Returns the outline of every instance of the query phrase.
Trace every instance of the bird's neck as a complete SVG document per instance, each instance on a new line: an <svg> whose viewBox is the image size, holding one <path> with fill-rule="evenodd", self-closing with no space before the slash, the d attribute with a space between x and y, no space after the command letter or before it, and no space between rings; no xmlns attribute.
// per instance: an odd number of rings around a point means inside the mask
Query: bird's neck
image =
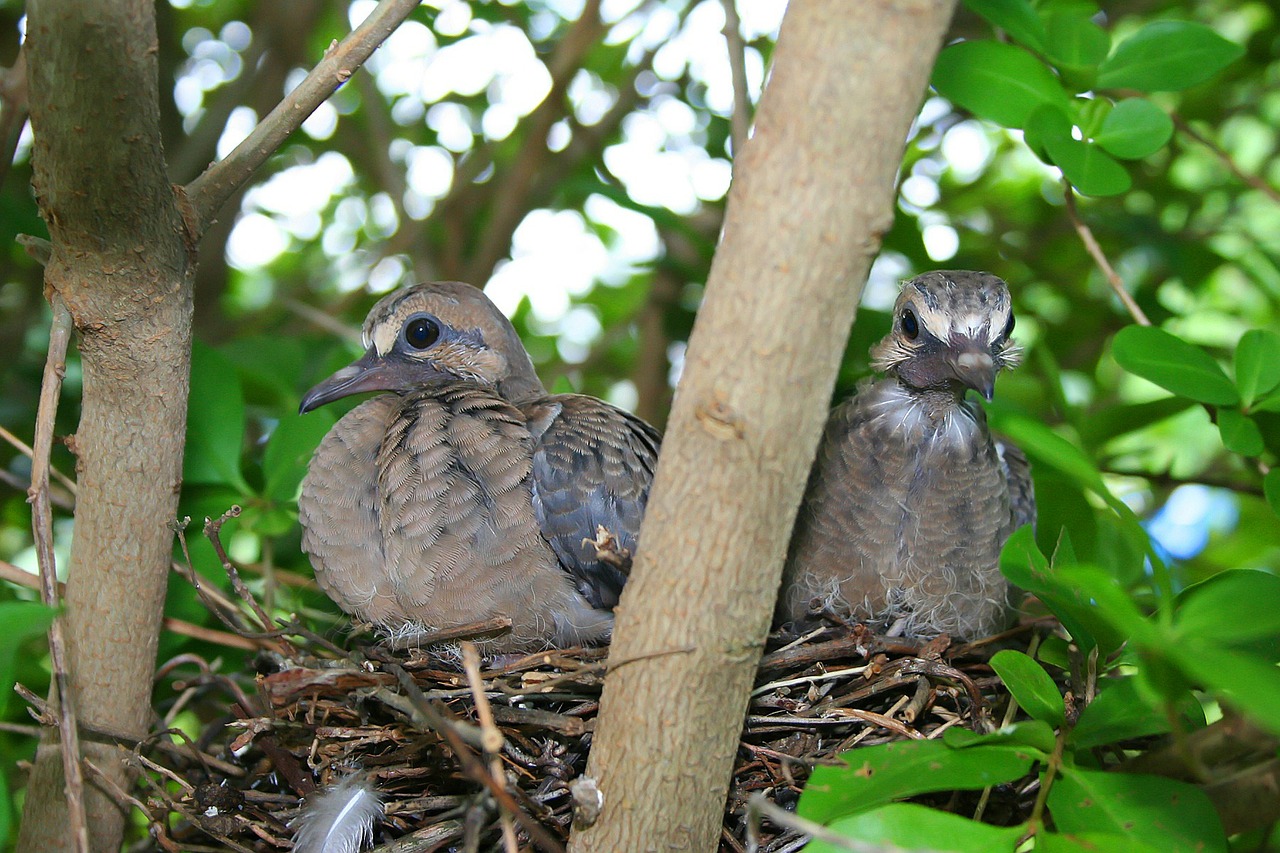
<svg viewBox="0 0 1280 853"><path fill-rule="evenodd" d="M968 402L959 390L948 388L916 388L891 375L878 381L859 391L857 398L858 405L865 408L872 422L879 430L899 436L906 444L942 439L946 443L967 441L985 421L981 408Z"/></svg>

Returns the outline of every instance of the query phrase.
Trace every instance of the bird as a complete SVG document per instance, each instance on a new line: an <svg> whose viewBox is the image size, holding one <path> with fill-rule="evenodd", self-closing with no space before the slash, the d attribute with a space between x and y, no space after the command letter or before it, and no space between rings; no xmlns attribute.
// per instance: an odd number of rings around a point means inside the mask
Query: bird
<svg viewBox="0 0 1280 853"><path fill-rule="evenodd" d="M890 332L871 349L872 369L884 376L862 380L854 396L831 411L790 540L777 619L801 624L808 615L824 610L865 621L897 636L928 637L945 634L963 639L987 636L1008 624L1011 591L998 566L1001 549L1013 530L1035 521L1035 500L1028 459L1017 446L990 433L983 408L965 396L971 389L990 402L998 373L1018 365L1022 351L1011 339L1015 323L1008 286L1001 278L987 272L943 270L926 273L905 282L896 300Z"/></svg>
<svg viewBox="0 0 1280 853"><path fill-rule="evenodd" d="M303 550L310 556L318 584L342 610L399 640L506 616L511 631L481 644L487 654L515 653L606 642L611 634L612 616L634 552L661 441L658 431L641 419L594 396L547 393L511 321L477 287L457 282L432 282L395 290L374 304L363 325L364 355L309 390L300 401L301 414L357 392L383 391L345 414L319 443L303 480L298 504Z"/></svg>

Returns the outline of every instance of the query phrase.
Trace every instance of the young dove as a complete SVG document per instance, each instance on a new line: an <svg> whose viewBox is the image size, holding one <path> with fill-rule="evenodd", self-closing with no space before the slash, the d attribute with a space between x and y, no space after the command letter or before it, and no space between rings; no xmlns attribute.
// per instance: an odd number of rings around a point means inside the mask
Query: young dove
<svg viewBox="0 0 1280 853"><path fill-rule="evenodd" d="M1017 365L1021 350L1010 340L1014 321L1007 284L989 272L937 271L907 281L894 306L892 330L871 351L873 368L886 375L861 383L855 396L832 412L813 467L791 542L779 605L781 620L800 620L816 607L878 624L895 633L917 636L945 634L969 638L985 636L1005 626L1009 613L1009 586L997 568L1001 549L1014 528L1034 521L1035 505L1028 461L1016 446L991 436L982 407L964 397L972 389L990 401L998 372Z"/></svg>
<svg viewBox="0 0 1280 853"><path fill-rule="evenodd" d="M551 395L544 389L513 326L481 291L464 283L425 283L394 292L375 304L363 326L364 356L311 389L300 403L303 414L341 397L368 391L388 391L360 404L340 420L318 446L303 483L299 503L303 549L310 555L320 587L346 612L398 636L451 628L505 615L512 622L512 631L484 644L487 652L515 652L606 641L628 564L612 557L633 553L657 457L660 436L649 424L597 398L573 394ZM600 526L615 540L615 551L603 554L585 540L595 540Z"/></svg>

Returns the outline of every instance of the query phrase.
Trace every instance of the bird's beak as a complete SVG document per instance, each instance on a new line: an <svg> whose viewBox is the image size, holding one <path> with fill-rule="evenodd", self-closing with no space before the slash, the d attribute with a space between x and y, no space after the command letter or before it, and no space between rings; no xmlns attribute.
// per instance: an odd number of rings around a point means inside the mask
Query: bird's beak
<svg viewBox="0 0 1280 853"><path fill-rule="evenodd" d="M299 407L299 413L304 414L330 402L358 393L382 390L399 390L403 384L397 364L377 355L371 346L359 360L339 370L309 390L304 396Z"/></svg>
<svg viewBox="0 0 1280 853"><path fill-rule="evenodd" d="M993 397L997 368L989 352L982 349L965 347L947 358L948 363L953 374L957 381L981 394L989 403Z"/></svg>

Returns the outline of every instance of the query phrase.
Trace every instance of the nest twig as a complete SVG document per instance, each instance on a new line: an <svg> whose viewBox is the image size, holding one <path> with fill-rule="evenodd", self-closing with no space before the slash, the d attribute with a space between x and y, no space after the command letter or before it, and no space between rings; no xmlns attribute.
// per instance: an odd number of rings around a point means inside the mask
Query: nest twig
<svg viewBox="0 0 1280 853"><path fill-rule="evenodd" d="M464 672L456 660L438 657L426 649L393 650L379 644L355 648L340 658L331 645L298 638L291 657L263 654L252 691L201 662L191 674L190 657L170 671L191 707L230 709L231 713L213 714L190 748L158 751L149 758L153 766L186 781L186 787L151 785L145 794L153 834L163 849L199 849L201 844L260 851L288 850L289 825L306 793L360 768L384 798L386 817L378 829L379 850L502 849L504 834L543 851L563 849L576 815L571 785L584 771L607 662L604 649L553 650ZM775 635L763 660L745 723L723 826L721 850L745 851L749 831L762 851L796 850L803 837L768 822L750 829L749 799L756 793L784 808L793 808L811 768L855 746L937 736L952 725L988 730L999 684L986 664L989 649L878 637L859 625L827 625L798 638ZM481 695L489 712L477 713Z"/></svg>

